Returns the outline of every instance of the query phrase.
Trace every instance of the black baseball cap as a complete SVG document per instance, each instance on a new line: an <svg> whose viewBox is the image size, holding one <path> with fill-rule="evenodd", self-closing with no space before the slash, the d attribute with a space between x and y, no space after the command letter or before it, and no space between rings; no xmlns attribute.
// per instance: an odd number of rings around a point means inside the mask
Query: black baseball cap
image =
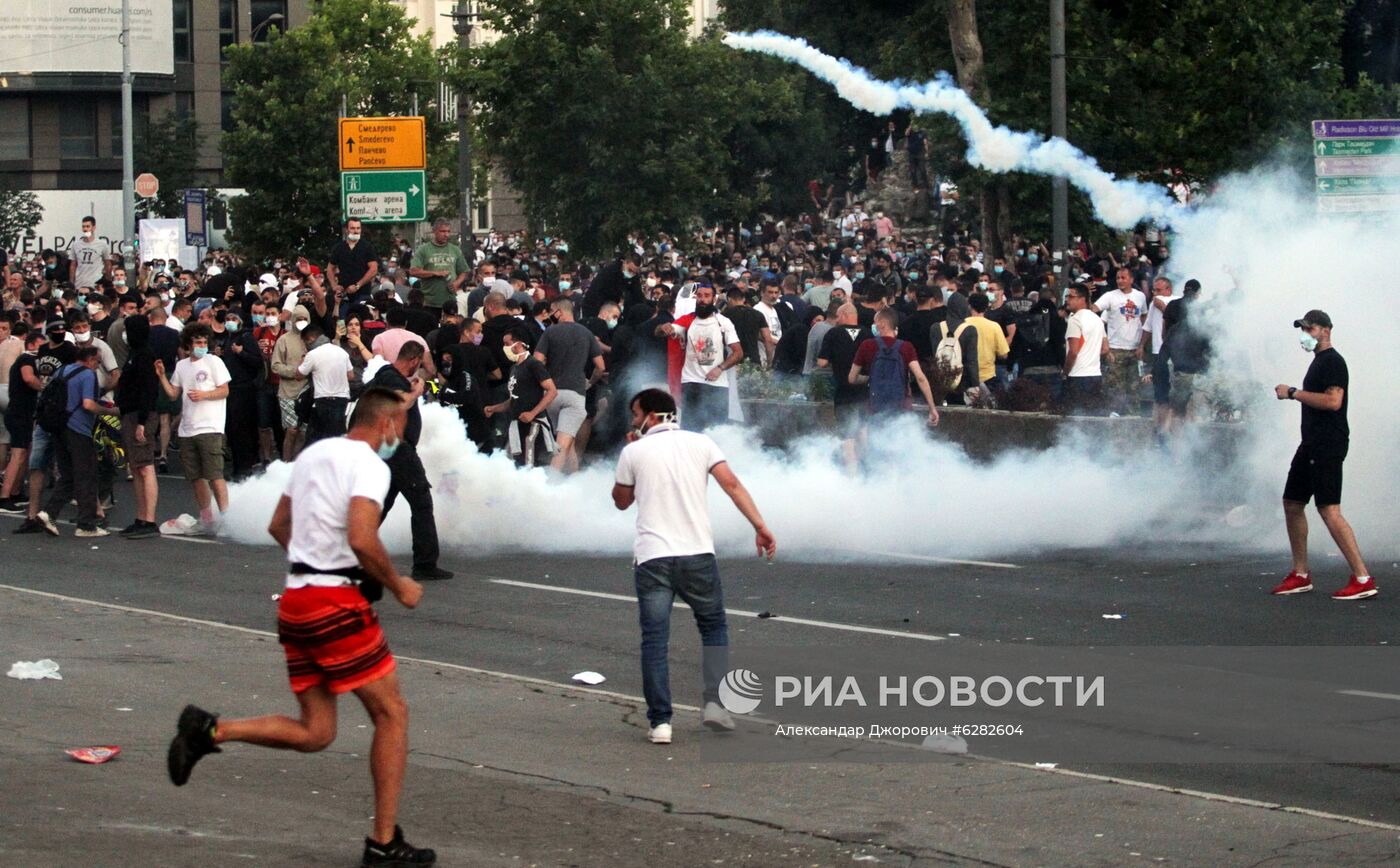
<svg viewBox="0 0 1400 868"><path fill-rule="evenodd" d="M1314 309L1305 314L1301 319L1295 320L1293 324L1295 328L1307 328L1316 326L1326 328L1332 328L1333 324L1328 314L1320 310Z"/></svg>

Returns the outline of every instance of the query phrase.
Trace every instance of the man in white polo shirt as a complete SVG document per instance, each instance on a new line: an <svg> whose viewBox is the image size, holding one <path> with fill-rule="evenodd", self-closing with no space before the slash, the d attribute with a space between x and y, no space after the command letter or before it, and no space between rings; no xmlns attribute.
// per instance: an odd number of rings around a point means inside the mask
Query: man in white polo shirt
<svg viewBox="0 0 1400 868"><path fill-rule="evenodd" d="M302 339L309 349L297 370L302 376L311 378L314 396L313 415L307 434L307 445L323 439L345 435L346 431L346 417L350 396L349 379L353 369L348 353L335 342L325 339L320 323L313 319L302 332Z"/></svg>
<svg viewBox="0 0 1400 868"><path fill-rule="evenodd" d="M754 528L756 549L771 560L777 544L745 487L731 470L717 445L705 434L681 430L675 422L676 402L667 391L647 388L631 400L633 432L619 459L612 496L619 511L638 504L637 537L634 549L634 575L640 609L643 687L648 707L649 741L668 745L672 739L672 711L668 664L669 619L676 595L692 608L703 644L704 725L715 730L733 729L733 721L719 701L718 685L728 670L728 640L726 619L705 490L711 475Z"/></svg>

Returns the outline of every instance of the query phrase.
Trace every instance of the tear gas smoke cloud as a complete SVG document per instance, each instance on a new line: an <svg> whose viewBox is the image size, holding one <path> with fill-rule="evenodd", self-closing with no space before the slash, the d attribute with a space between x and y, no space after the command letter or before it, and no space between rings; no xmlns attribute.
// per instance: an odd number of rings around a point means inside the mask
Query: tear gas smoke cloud
<svg viewBox="0 0 1400 868"><path fill-rule="evenodd" d="M722 38L725 44L736 49L758 52L796 63L833 86L839 95L858 108L883 117L900 108L949 116L960 125L968 143L967 159L971 165L995 173L1018 171L1068 178L1069 182L1089 195L1096 213L1106 224L1126 230L1145 220L1176 224L1188 213L1163 189L1153 185L1117 178L1100 168L1095 160L1061 138L1046 139L1038 135L993 125L983 110L945 73L932 81L920 84L881 81L845 60L826 55L803 40L766 31L752 33L728 33Z"/></svg>
<svg viewBox="0 0 1400 868"><path fill-rule="evenodd" d="M1152 217L1174 221L1170 274L1178 288L1190 276L1203 282L1201 304L1192 315L1209 328L1216 351L1212 376L1245 398L1246 416L1234 435L1236 459L1224 468L1208 454L1217 441L1187 439L1170 455L1145 442L1135 452L1077 438L1045 451L1011 449L990 463L974 463L959 448L931 438L915 417L873 432L868 471L856 477L842 469L836 437L816 434L777 450L759 448L752 432L731 426L712 432L779 538L781 558L886 561L897 555L986 559L1074 546L1112 546L1130 552L1152 545L1223 543L1275 553L1283 570L1287 556L1279 499L1289 459L1298 441L1299 405L1275 401L1271 387L1279 381L1299 385L1308 363L1291 322L1313 307L1329 311L1336 325L1335 341L1350 365L1351 453L1347 462L1344 507L1375 570L1384 572L1378 557L1400 554L1391 505L1400 477L1391 438L1400 427L1400 403L1393 383L1400 332L1388 255L1400 233L1400 214L1337 220L1316 215L1310 185L1287 171L1262 171L1223 180L1210 200L1183 219L1164 190L1110 177L1068 144L992 127L966 96L944 80L924 85L886 85L796 40L763 34L727 37L731 44L796 59L862 108L885 114L898 105L952 112L966 130L979 166L1063 173L1089 192L1106 221L1124 227ZM543 470L521 472L504 456L481 457L468 442L454 411L425 405L422 456L432 483L443 546L464 553L523 550L626 556L632 544L635 512L618 513L610 502L613 462L601 461L573 477L551 480ZM276 463L267 474L234 487L225 531L242 542L269 543L265 527L291 467ZM715 534L721 553L752 553L752 532L715 486L710 486ZM401 502L386 523L386 540L396 553L410 550L408 508ZM1313 551L1332 551L1324 530L1314 522Z"/></svg>

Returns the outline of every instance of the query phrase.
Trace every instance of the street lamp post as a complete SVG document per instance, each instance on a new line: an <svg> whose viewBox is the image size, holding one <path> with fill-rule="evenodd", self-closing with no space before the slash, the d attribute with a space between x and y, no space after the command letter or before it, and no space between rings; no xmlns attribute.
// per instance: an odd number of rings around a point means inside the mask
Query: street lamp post
<svg viewBox="0 0 1400 868"><path fill-rule="evenodd" d="M130 26L130 0L123 0L121 10L121 34L120 39L122 51L121 97L122 139L122 250L120 254L125 265L125 257L135 238L135 221L133 133L133 77L131 65Z"/></svg>
<svg viewBox="0 0 1400 868"><path fill-rule="evenodd" d="M250 34L250 42L256 42L259 34L273 24L282 24L285 20L285 16L280 13L274 13L266 18L255 27Z"/></svg>
<svg viewBox="0 0 1400 868"><path fill-rule="evenodd" d="M1067 107L1065 58L1066 46L1065 0L1050 0L1051 130L1053 136L1067 140ZM1068 184L1065 176L1055 176L1052 180L1052 232L1055 264L1065 268L1068 264L1065 257L1069 242L1068 219Z"/></svg>
<svg viewBox="0 0 1400 868"><path fill-rule="evenodd" d="M474 264L475 243L474 234L474 216L472 199L471 120L471 103L464 86L457 94L457 108L459 132L458 175L462 228L462 247L469 262ZM471 34L478 16L477 3L473 0L459 0L453 12L445 16L453 19L453 27L458 39L458 44L464 55L471 46Z"/></svg>

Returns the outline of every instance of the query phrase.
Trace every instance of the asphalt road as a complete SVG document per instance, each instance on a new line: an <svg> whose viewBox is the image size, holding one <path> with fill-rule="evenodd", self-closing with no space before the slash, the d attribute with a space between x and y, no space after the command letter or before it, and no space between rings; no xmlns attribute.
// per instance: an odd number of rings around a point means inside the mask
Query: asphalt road
<svg viewBox="0 0 1400 868"><path fill-rule="evenodd" d="M934 644L944 659L972 661L1014 650L1064 647L1183 646L1398 646L1394 605L1381 572L1382 596L1361 603L1335 604L1322 593L1344 580L1344 567L1317 549L1319 593L1277 600L1265 593L1287 567L1285 560L1218 549L1138 548L1131 551L1061 550L1015 561L1014 568L937 563L925 558L889 557L885 563L825 564L728 558L722 564L727 604L735 612L772 613L776 618L730 617L734 653L811 646L857 658L924 654ZM1400 689L1385 689L1396 670L1357 672L1355 683L1320 683L1319 672L1289 665L1234 684L1240 696L1220 720L1201 720L1205 707L1191 703L1150 709L1162 721L1156 732L1112 733L1117 750L1098 763L1092 750L1075 752L1065 768L1399 824L1400 804L1395 785L1400 739L1394 738ZM529 553L475 559L465 552L447 552L442 565L458 572L456 580L431 584L420 610L407 615L392 604L380 606L393 647L400 654L564 683L581 669L603 672L612 691L640 696L636 618L627 553L592 558ZM280 551L216 540L83 541L8 534L18 519L0 520L3 584L260 629L271 628L280 581ZM1208 724L1222 729L1213 747L1246 738L1252 762L1134 762L1136 755L1152 757L1173 732ZM673 677L678 702L698 703L690 674L698 669L698 643L686 617L673 620ZM163 480L163 515L188 498L181 483ZM1275 738L1295 758L1303 762L1268 762ZM972 753L998 756L996 744L971 742ZM1327 751L1341 740L1376 750ZM1342 688L1361 688L1380 697L1341 696Z"/></svg>

